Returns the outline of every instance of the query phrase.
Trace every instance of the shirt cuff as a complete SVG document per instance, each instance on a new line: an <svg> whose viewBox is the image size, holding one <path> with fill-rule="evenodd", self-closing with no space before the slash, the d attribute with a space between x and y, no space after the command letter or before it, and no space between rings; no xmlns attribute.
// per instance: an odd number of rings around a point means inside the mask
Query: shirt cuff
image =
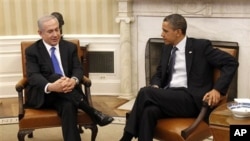
<svg viewBox="0 0 250 141"><path fill-rule="evenodd" d="M48 91L48 86L52 83L49 83L45 86L44 91L46 94L50 94L52 92Z"/></svg>

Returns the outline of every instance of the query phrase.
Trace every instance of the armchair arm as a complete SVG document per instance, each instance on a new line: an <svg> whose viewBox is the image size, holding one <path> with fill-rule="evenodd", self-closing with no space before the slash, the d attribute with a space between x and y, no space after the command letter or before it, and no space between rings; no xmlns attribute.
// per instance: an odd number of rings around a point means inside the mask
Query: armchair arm
<svg viewBox="0 0 250 141"><path fill-rule="evenodd" d="M26 86L28 81L27 82L27 78L23 78L19 81L18 82L15 87L17 92L21 92Z"/></svg>
<svg viewBox="0 0 250 141"><path fill-rule="evenodd" d="M201 110L198 116L194 122L188 127L187 128L182 130L181 132L181 136L185 139L192 133L202 120L204 120L205 117L207 113L208 109L208 107L209 107L207 102L203 101L202 109ZM227 95L225 96L221 96L220 99L219 103L215 106L217 107L217 106L227 102Z"/></svg>
<svg viewBox="0 0 250 141"><path fill-rule="evenodd" d="M82 80L84 86L85 84L85 87L90 87L91 85L91 81L88 77L84 76L83 76Z"/></svg>
<svg viewBox="0 0 250 141"><path fill-rule="evenodd" d="M18 92L18 96L19 110L19 115L18 113L19 121L24 115L24 108L23 103L24 105L23 91L27 84L28 83L27 78L24 78L22 79L17 83L15 87L17 92Z"/></svg>
<svg viewBox="0 0 250 141"><path fill-rule="evenodd" d="M91 88L91 81L88 77L84 76L83 76L82 80L82 84L84 85L85 96L86 95L88 102L90 106L94 106L93 105L91 97L90 86Z"/></svg>
<svg viewBox="0 0 250 141"><path fill-rule="evenodd" d="M208 108L208 104L207 102L203 102L202 108L198 116L194 122L188 127L187 128L182 130L181 132L181 136L185 139L190 135L199 124L203 119L204 121L204 118L206 115Z"/></svg>

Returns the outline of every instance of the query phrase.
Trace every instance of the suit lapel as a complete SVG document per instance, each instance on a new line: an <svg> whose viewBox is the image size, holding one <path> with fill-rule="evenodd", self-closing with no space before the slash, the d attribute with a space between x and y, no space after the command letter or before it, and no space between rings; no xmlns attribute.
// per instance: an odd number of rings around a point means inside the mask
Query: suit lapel
<svg viewBox="0 0 250 141"><path fill-rule="evenodd" d="M67 61L68 63L67 59L67 56L68 52L67 54L67 49L64 44L61 43L61 40L59 43L60 54L62 66L65 74L66 76L68 73L68 68L67 65L68 67Z"/></svg>
<svg viewBox="0 0 250 141"><path fill-rule="evenodd" d="M163 78L166 78L168 67L169 63L168 65L169 61L169 59L171 55L171 51L173 47L170 45L165 45L162 47L166 49L164 49L166 53L164 53L164 55L162 59L162 65L161 63L162 68L163 72L162 70Z"/></svg>
<svg viewBox="0 0 250 141"><path fill-rule="evenodd" d="M186 58L186 62L187 76L189 76L190 71L192 63L193 53L193 49L191 39L187 38L186 49L185 50Z"/></svg>
<svg viewBox="0 0 250 141"><path fill-rule="evenodd" d="M54 69L53 66L53 65L50 58L50 54L48 52L45 46L42 41L38 44L40 55L41 53L42 58L44 58L44 60L48 65L49 63L49 67L52 69L52 73Z"/></svg>

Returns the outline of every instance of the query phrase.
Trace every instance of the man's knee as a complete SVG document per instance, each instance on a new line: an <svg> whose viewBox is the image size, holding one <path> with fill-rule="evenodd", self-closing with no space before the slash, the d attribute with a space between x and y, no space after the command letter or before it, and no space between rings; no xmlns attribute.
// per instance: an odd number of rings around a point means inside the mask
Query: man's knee
<svg viewBox="0 0 250 141"><path fill-rule="evenodd" d="M137 98L141 99L139 100L143 100L143 99L147 101L150 100L148 101L152 101L149 99L155 99L153 97L155 96L156 92L155 88L156 89L158 88L148 87L144 87L140 89L138 93Z"/></svg>
<svg viewBox="0 0 250 141"><path fill-rule="evenodd" d="M147 107L146 105L143 111L143 116L148 116L157 118L161 116L162 113L159 107L155 105L148 105Z"/></svg>
<svg viewBox="0 0 250 141"><path fill-rule="evenodd" d="M140 95L148 94L152 92L152 87L144 87L140 89L138 93L138 97Z"/></svg>
<svg viewBox="0 0 250 141"><path fill-rule="evenodd" d="M63 113L69 114L76 113L77 109L75 105L71 102L64 102L62 109Z"/></svg>

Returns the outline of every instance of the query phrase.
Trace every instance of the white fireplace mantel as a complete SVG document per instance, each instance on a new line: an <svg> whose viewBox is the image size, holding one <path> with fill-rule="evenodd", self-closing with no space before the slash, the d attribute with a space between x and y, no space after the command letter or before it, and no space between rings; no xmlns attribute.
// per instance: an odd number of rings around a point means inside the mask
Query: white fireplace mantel
<svg viewBox="0 0 250 141"><path fill-rule="evenodd" d="M174 13L182 14L187 19L188 25L187 36L199 38L206 38L212 40L234 41L239 43L240 48L239 57L239 61L240 65L238 71L238 97L250 97L248 94L250 82L250 62L246 60L250 51L250 46L248 43L250 36L250 1L246 0L171 0L133 0L132 10L133 12L131 16L135 19L131 24L131 53L132 61L131 59L132 79L132 87L133 95L136 95L140 87L145 86L145 73L144 60L145 46L148 39L154 37L160 37L162 20L167 15ZM125 0L117 0L120 1L127 1Z"/></svg>
<svg viewBox="0 0 250 141"><path fill-rule="evenodd" d="M165 16L170 13L177 13L182 14L186 16L201 17L250 17L250 11L249 7L250 5L250 1L246 0L133 0L133 13L135 16L139 15L150 16Z"/></svg>

